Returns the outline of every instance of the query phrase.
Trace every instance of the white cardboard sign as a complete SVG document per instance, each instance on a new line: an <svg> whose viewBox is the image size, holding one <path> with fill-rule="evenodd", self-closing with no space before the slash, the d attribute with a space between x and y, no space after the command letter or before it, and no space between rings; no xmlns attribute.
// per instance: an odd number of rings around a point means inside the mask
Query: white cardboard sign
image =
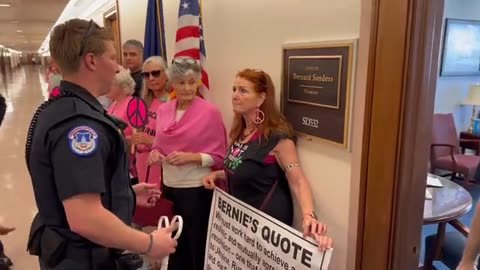
<svg viewBox="0 0 480 270"><path fill-rule="evenodd" d="M314 269L327 270L332 254L332 250L325 252L320 252L315 242L311 238L305 239L298 231L218 189L215 189L212 202L207 240L204 269L211 270L271 270L276 269L293 270Z"/></svg>

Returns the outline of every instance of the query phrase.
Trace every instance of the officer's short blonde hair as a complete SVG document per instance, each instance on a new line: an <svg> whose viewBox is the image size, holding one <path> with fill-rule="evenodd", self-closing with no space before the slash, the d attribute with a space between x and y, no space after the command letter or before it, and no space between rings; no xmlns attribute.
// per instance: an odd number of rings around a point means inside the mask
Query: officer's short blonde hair
<svg viewBox="0 0 480 270"><path fill-rule="evenodd" d="M114 36L108 29L97 26L94 22L80 19L72 19L56 26L53 30L49 44L49 48L51 56L63 74L71 74L77 72L80 67L82 57L87 53L92 53L95 55L102 55L106 50L106 41L114 41ZM80 47L84 45L83 49Z"/></svg>
<svg viewBox="0 0 480 270"><path fill-rule="evenodd" d="M128 70L120 66L119 69L120 70L115 76L114 81L114 85L118 86L120 88L124 91L126 95L131 95L134 93L135 83Z"/></svg>

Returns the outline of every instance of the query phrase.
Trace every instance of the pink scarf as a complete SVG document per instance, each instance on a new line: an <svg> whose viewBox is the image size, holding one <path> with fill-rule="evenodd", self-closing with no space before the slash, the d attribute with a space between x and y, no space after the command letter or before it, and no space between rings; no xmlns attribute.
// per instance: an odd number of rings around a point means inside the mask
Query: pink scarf
<svg viewBox="0 0 480 270"><path fill-rule="evenodd" d="M226 129L220 112L214 105L196 96L191 105L186 111L180 120L176 121L177 100L170 101L160 106L157 113L158 117L157 120L155 141L151 149L158 149L163 155L167 155L174 151L210 154L214 161L213 169L221 169L223 166L224 155L226 154L227 141L226 136Z"/></svg>

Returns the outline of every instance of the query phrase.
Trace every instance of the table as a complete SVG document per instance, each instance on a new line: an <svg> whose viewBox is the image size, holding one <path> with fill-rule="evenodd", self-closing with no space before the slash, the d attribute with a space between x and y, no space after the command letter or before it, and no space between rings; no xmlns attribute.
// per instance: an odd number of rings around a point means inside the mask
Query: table
<svg viewBox="0 0 480 270"><path fill-rule="evenodd" d="M477 155L480 153L480 144L477 142L467 142L463 141L462 143L462 139L473 139L480 140L480 136L475 134L464 131L460 133L460 141L459 145L461 149L462 154L465 154L465 150L468 149L470 149L474 151L476 156Z"/></svg>
<svg viewBox="0 0 480 270"><path fill-rule="evenodd" d="M425 199L424 207L423 224L428 224L445 223L452 220L457 219L462 216L470 210L472 206L472 198L468 191L461 186L443 177L431 174L428 175L431 177L437 178L442 184L444 188L436 188L426 187L432 195L432 200Z"/></svg>
<svg viewBox="0 0 480 270"><path fill-rule="evenodd" d="M430 177L437 178L442 183L443 187L441 188L426 187L432 195L432 199L430 200L425 199L424 206L423 224L438 224L437 234L435 248L433 252L426 251L425 262L423 269L432 269L432 265L433 259L437 257L440 253L441 245L437 244L442 242L445 236L446 226L448 222L458 219L469 211L472 206L472 198L468 191L461 186L445 178L433 174L429 174Z"/></svg>

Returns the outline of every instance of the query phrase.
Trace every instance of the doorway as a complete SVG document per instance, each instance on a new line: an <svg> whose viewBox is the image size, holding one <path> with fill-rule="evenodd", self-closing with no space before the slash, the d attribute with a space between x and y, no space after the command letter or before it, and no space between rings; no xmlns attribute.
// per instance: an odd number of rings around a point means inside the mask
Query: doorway
<svg viewBox="0 0 480 270"><path fill-rule="evenodd" d="M104 24L106 28L110 30L113 34L114 38L115 48L117 52L117 63L121 65L122 61L121 41L120 30L120 24L118 8L118 0L117 0L115 5L113 6L104 13Z"/></svg>
<svg viewBox="0 0 480 270"><path fill-rule="evenodd" d="M371 5L370 27L367 70L365 116L363 129L360 174L360 189L355 269L376 270L395 270L418 269L421 243L420 239L423 221L423 210L425 195L427 168L429 157L432 125L431 126L436 85L439 50L444 4L444 0L364 0Z"/></svg>

